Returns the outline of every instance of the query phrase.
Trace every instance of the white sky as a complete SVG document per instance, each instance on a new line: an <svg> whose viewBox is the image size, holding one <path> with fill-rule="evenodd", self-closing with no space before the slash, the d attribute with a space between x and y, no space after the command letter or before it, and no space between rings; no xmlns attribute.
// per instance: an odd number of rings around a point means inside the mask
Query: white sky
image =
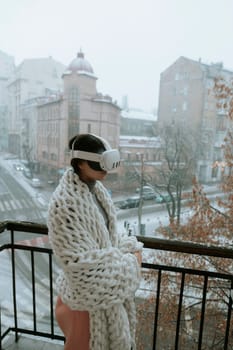
<svg viewBox="0 0 233 350"><path fill-rule="evenodd" d="M110 95L120 103L123 95L128 95L129 106L141 108L149 112L157 106L158 100L160 73L182 56L197 60L201 58L204 63L209 63L222 61L225 68L233 70L233 0L78 0L0 0L0 50L15 57L16 64L21 63L24 58L45 57L51 56L67 66L74 59L81 46L86 59L90 62L98 78L97 85L98 91Z"/></svg>

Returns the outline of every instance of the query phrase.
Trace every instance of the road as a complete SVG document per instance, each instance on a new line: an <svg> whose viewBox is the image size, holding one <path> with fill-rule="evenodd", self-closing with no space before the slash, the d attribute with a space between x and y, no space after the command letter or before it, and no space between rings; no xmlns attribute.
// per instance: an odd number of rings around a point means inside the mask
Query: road
<svg viewBox="0 0 233 350"><path fill-rule="evenodd" d="M0 167L0 221L11 220L32 221L41 223L45 222L45 214L42 208L40 203L37 199L36 195L33 197L24 189L14 177L22 175L15 171L10 174L9 170L1 166Z"/></svg>
<svg viewBox="0 0 233 350"><path fill-rule="evenodd" d="M15 170L11 167L0 164L0 221L6 220L33 221L31 222L45 223L47 204L42 200L39 189L32 189L24 178L22 173ZM16 278L18 317L21 327L32 326L32 318L30 319L32 312L31 274L30 255L28 251L15 251L16 263ZM13 308L11 288L12 281L11 280L12 273L11 266L11 251L5 250L0 253L0 270L1 280L0 297L2 325L2 331L4 331L4 327L8 325L13 325L12 314ZM48 323L48 307L49 303L47 290L49 289L49 281L46 275L48 270L48 258L43 254L35 256L36 274L36 289L38 305L37 316L40 320L40 326L42 330ZM28 240L29 243L31 238L36 236L34 234L16 232L16 241ZM9 241L9 232L5 232L0 235L0 244L2 245Z"/></svg>
<svg viewBox="0 0 233 350"><path fill-rule="evenodd" d="M145 201L142 211L142 219L141 223L145 225L145 235L149 236L153 236L159 238L164 238L160 237L157 229L161 226L168 225L169 223L169 217L166 208L166 204L152 204L153 201ZM118 225L120 229L124 228L125 224L128 224L131 231L133 235L138 235L138 208L119 210L117 213L118 217ZM217 202L219 198L225 198L227 194L221 193L220 194L218 189L213 186L212 190L210 186L208 194L208 197L212 205L216 208L220 209ZM187 200L182 200L181 221L184 222L188 220L192 213Z"/></svg>

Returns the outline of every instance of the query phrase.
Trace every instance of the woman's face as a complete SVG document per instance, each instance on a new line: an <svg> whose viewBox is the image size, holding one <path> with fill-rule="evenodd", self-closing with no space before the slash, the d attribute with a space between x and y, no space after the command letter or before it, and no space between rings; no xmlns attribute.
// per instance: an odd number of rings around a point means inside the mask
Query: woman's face
<svg viewBox="0 0 233 350"><path fill-rule="evenodd" d="M101 181L102 179L103 181L107 174L107 172L103 170L100 170L102 171L92 169L89 165L87 161L81 161L79 165L79 170L80 168L79 175L80 179L84 182L87 183L93 182L97 180Z"/></svg>

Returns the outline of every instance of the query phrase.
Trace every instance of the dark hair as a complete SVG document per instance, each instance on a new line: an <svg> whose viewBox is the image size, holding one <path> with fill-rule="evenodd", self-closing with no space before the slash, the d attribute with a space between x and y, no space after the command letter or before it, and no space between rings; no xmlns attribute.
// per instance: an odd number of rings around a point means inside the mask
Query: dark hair
<svg viewBox="0 0 233 350"><path fill-rule="evenodd" d="M95 153L103 153L106 149L106 148L100 138L99 138L92 134L80 134L73 137L69 140L69 149L72 150L78 150ZM79 171L79 165L80 161L84 161L77 158L73 158L72 160L71 158L71 165L74 169L77 174ZM90 167L95 170L101 170L101 169L98 162L88 161L87 161Z"/></svg>

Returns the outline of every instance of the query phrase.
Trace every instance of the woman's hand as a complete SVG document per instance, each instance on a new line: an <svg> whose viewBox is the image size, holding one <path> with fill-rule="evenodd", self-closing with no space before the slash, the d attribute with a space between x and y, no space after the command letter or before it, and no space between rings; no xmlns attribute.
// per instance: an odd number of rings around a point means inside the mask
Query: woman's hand
<svg viewBox="0 0 233 350"><path fill-rule="evenodd" d="M138 251L134 252L134 254L136 257L138 261L138 263L141 267L142 261L142 256L141 251Z"/></svg>

